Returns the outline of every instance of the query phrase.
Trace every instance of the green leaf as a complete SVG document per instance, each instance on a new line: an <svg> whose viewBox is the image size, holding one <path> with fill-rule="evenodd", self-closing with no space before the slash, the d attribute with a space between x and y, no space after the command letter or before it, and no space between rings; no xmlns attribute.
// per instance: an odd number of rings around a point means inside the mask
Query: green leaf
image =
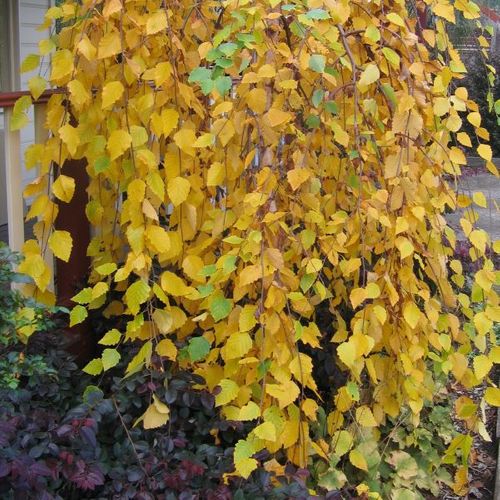
<svg viewBox="0 0 500 500"><path fill-rule="evenodd" d="M97 358L92 360L81 370L90 375L99 375L103 370L103 364L101 358Z"/></svg>
<svg viewBox="0 0 500 500"><path fill-rule="evenodd" d="M215 264L211 264L203 267L199 273L200 276L204 276L205 277L210 276L215 273L217 269Z"/></svg>
<svg viewBox="0 0 500 500"><path fill-rule="evenodd" d="M494 105L495 113L499 115L500 115L500 99L496 100L498 101L495 101Z"/></svg>
<svg viewBox="0 0 500 500"><path fill-rule="evenodd" d="M190 360L194 362L199 361L205 358L210 351L211 346L209 342L203 337L196 337L191 339L190 339L189 343L187 347L187 350Z"/></svg>
<svg viewBox="0 0 500 500"><path fill-rule="evenodd" d="M224 274L228 274L235 270L236 268L236 264L237 256L235 255L227 255L224 260L223 266L223 270Z"/></svg>
<svg viewBox="0 0 500 500"><path fill-rule="evenodd" d="M214 86L214 81L210 79L208 79L200 82L200 87L204 95L207 95L213 90Z"/></svg>
<svg viewBox="0 0 500 500"><path fill-rule="evenodd" d="M225 56L229 57L235 53L238 48L238 45L232 42L227 42L222 44L218 47L218 48L220 52L222 52Z"/></svg>
<svg viewBox="0 0 500 500"><path fill-rule="evenodd" d="M197 67L191 71L188 81L189 83L200 82L205 81L203 80L211 79L212 74L212 70L204 67Z"/></svg>
<svg viewBox="0 0 500 500"><path fill-rule="evenodd" d="M77 303L80 304L88 304L92 299L92 288L88 287L87 287L83 289L80 292L71 298L72 301Z"/></svg>
<svg viewBox="0 0 500 500"><path fill-rule="evenodd" d="M314 283L316 279L317 275L315 274L306 274L301 277L300 284L300 286L301 290L305 293Z"/></svg>
<svg viewBox="0 0 500 500"><path fill-rule="evenodd" d="M115 345L120 341L121 337L121 333L116 329L112 329L107 332L104 336L98 343L102 345Z"/></svg>
<svg viewBox="0 0 500 500"><path fill-rule="evenodd" d="M315 115L309 115L307 119L306 120L306 124L308 128L312 129L316 128L320 126L320 120L319 116Z"/></svg>
<svg viewBox="0 0 500 500"><path fill-rule="evenodd" d="M215 87L221 96L223 96L231 89L232 85L232 79L228 76L220 76L222 77L218 77L215 81Z"/></svg>
<svg viewBox="0 0 500 500"><path fill-rule="evenodd" d="M369 25L365 31L364 36L370 40L371 41L375 43L379 41L381 37L379 29L373 25Z"/></svg>
<svg viewBox="0 0 500 500"><path fill-rule="evenodd" d="M112 368L118 364L120 360L121 356L119 352L115 349L110 349L108 348L103 350L102 357L102 363L104 370L107 370Z"/></svg>
<svg viewBox="0 0 500 500"><path fill-rule="evenodd" d="M77 305L71 310L70 315L70 327L72 327L84 321L85 319L88 315L87 309L81 305Z"/></svg>
<svg viewBox="0 0 500 500"><path fill-rule="evenodd" d="M318 8L314 9L313 9L306 13L306 18L312 20L325 20L330 18L330 15L325 10Z"/></svg>
<svg viewBox="0 0 500 500"><path fill-rule="evenodd" d="M399 68L400 62L400 56L392 49L388 47L383 47L382 51L385 57L390 64L396 68Z"/></svg>
<svg viewBox="0 0 500 500"><path fill-rule="evenodd" d="M33 71L33 70L37 69L40 63L40 56L36 54L29 54L23 61L21 65L20 70L21 73Z"/></svg>
<svg viewBox="0 0 500 500"><path fill-rule="evenodd" d="M316 72L321 73L323 73L325 69L326 63L326 57L320 54L312 54L309 60L309 68Z"/></svg>
<svg viewBox="0 0 500 500"><path fill-rule="evenodd" d="M339 108L336 102L332 101L330 101L326 103L325 106L326 111L330 113L335 115L339 113Z"/></svg>
<svg viewBox="0 0 500 500"><path fill-rule="evenodd" d="M396 95L393 87L389 84L382 84L381 88L384 93L389 101L395 106L397 105Z"/></svg>
<svg viewBox="0 0 500 500"><path fill-rule="evenodd" d="M257 370L258 380L261 380L266 374L270 368L271 364L271 360L267 359L263 361L257 366Z"/></svg>
<svg viewBox="0 0 500 500"><path fill-rule="evenodd" d="M227 317L230 313L232 309L232 305L231 301L222 296L217 296L211 301L210 306L210 311L214 320L217 322Z"/></svg>
<svg viewBox="0 0 500 500"><path fill-rule="evenodd" d="M320 105L323 100L325 94L324 90L320 89L316 89L313 94L312 99L312 103L316 108Z"/></svg>
<svg viewBox="0 0 500 500"><path fill-rule="evenodd" d="M94 164L94 168L97 174L104 172L108 169L110 165L110 161L109 157L105 156L100 156L102 157L97 158Z"/></svg>
<svg viewBox="0 0 500 500"><path fill-rule="evenodd" d="M218 45L220 45L222 41L226 40L229 36L231 34L232 26L231 24L227 24L224 28L215 35L212 42L214 47L218 47Z"/></svg>
<svg viewBox="0 0 500 500"><path fill-rule="evenodd" d="M214 286L210 283L205 285L200 285L197 289L200 294L201 297L204 298L210 295L214 290Z"/></svg>
<svg viewBox="0 0 500 500"><path fill-rule="evenodd" d="M150 291L149 285L142 280L140 280L130 285L125 294L125 300L132 314L135 315L139 312L140 306L142 304L148 299Z"/></svg>

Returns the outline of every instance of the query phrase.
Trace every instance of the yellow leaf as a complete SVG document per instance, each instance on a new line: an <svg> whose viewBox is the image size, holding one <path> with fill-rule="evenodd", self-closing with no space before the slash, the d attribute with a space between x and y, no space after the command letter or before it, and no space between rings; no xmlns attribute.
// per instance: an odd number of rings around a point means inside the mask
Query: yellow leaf
<svg viewBox="0 0 500 500"><path fill-rule="evenodd" d="M40 56L37 54L28 54L21 63L20 70L21 73L30 72L38 68L38 67L40 63Z"/></svg>
<svg viewBox="0 0 500 500"><path fill-rule="evenodd" d="M318 420L317 419L317 412L319 408L318 404L313 399L309 398L307 398L302 402L301 407L302 412L310 419L314 421Z"/></svg>
<svg viewBox="0 0 500 500"><path fill-rule="evenodd" d="M210 133L205 133L198 137L197 139L193 145L194 148L205 148L213 145L215 139L214 134Z"/></svg>
<svg viewBox="0 0 500 500"><path fill-rule="evenodd" d="M176 128L178 124L179 115L176 109L167 108L162 111L161 115L163 134L166 137Z"/></svg>
<svg viewBox="0 0 500 500"><path fill-rule="evenodd" d="M489 354L489 358L490 358L492 362L497 364L500 363L500 346L495 346L491 348L491 350Z"/></svg>
<svg viewBox="0 0 500 500"><path fill-rule="evenodd" d="M357 449L355 449L350 451L349 455L349 459L350 463L359 469L366 471L368 471L368 465L365 458L361 452Z"/></svg>
<svg viewBox="0 0 500 500"><path fill-rule="evenodd" d="M169 339L163 339L158 343L156 347L156 351L160 356L165 357L170 360L175 361L177 354L177 349L174 343Z"/></svg>
<svg viewBox="0 0 500 500"><path fill-rule="evenodd" d="M82 83L78 80L73 80L68 83L68 89L70 93L70 99L73 105L80 108L84 106L88 102L90 101L91 97L89 92Z"/></svg>
<svg viewBox="0 0 500 500"><path fill-rule="evenodd" d="M293 191L295 191L305 182L311 177L311 173L308 169L302 168L295 168L287 172L287 178L290 185Z"/></svg>
<svg viewBox="0 0 500 500"><path fill-rule="evenodd" d="M82 54L88 61L92 61L96 58L97 51L96 47L91 43L87 36L84 36L77 45L78 52Z"/></svg>
<svg viewBox="0 0 500 500"><path fill-rule="evenodd" d="M228 360L241 358L248 353L248 352L252 347L252 339L248 333L244 332L245 333L234 333L230 335L225 345L223 355L225 360L228 361Z"/></svg>
<svg viewBox="0 0 500 500"><path fill-rule="evenodd" d="M396 245L401 255L401 259L404 259L412 255L414 251L414 248L412 244L408 239L404 238L398 238L396 241Z"/></svg>
<svg viewBox="0 0 500 500"><path fill-rule="evenodd" d="M209 167L207 174L207 179L206 186L222 186L225 176L225 169L221 162L216 162Z"/></svg>
<svg viewBox="0 0 500 500"><path fill-rule="evenodd" d="M236 132L232 121L228 119L219 119L214 122L212 126L212 132L215 137L221 142L222 147L226 147L229 142L235 134Z"/></svg>
<svg viewBox="0 0 500 500"><path fill-rule="evenodd" d="M358 82L360 87L366 87L371 84L379 80L380 76L380 72L376 64L369 64L365 69L362 74Z"/></svg>
<svg viewBox="0 0 500 500"><path fill-rule="evenodd" d="M261 413L259 406L255 402L251 401L242 407L241 406L238 417L238 420L243 421L253 420L260 417Z"/></svg>
<svg viewBox="0 0 500 500"><path fill-rule="evenodd" d="M335 432L332 437L331 442L333 446L332 450L335 455L340 458L348 452L352 446L353 441L353 437L351 433L345 430L341 430Z"/></svg>
<svg viewBox="0 0 500 500"><path fill-rule="evenodd" d="M356 288L351 291L350 296L350 300L353 308L357 308L367 297L366 290L362 288Z"/></svg>
<svg viewBox="0 0 500 500"><path fill-rule="evenodd" d="M222 379L218 384L221 390L215 397L215 407L225 405L235 399L238 394L239 390L239 386L233 380L227 379Z"/></svg>
<svg viewBox="0 0 500 500"><path fill-rule="evenodd" d="M466 466L459 466L454 476L454 481L452 485L453 492L461 497L468 495L469 489L468 474L468 470Z"/></svg>
<svg viewBox="0 0 500 500"><path fill-rule="evenodd" d="M387 311L381 306L378 305L374 306L373 311L376 317L380 323L381 325L385 324L387 317Z"/></svg>
<svg viewBox="0 0 500 500"><path fill-rule="evenodd" d="M391 12L387 14L387 20L388 20L392 23L403 28L405 27L405 24L402 18L397 13Z"/></svg>
<svg viewBox="0 0 500 500"><path fill-rule="evenodd" d="M410 302L405 304L404 308L403 313L404 318L408 325L414 330L419 321L422 314L421 312L414 302Z"/></svg>
<svg viewBox="0 0 500 500"><path fill-rule="evenodd" d="M104 5L102 13L104 18L108 19L111 15L115 13L120 12L123 6L122 5L122 0L110 0Z"/></svg>
<svg viewBox="0 0 500 500"><path fill-rule="evenodd" d="M450 151L450 158L451 162L456 163L454 164L465 165L467 162L465 156L461 149L457 147L452 147Z"/></svg>
<svg viewBox="0 0 500 500"><path fill-rule="evenodd" d="M75 180L71 177L60 174L54 182L52 186L52 191L55 196L60 200L64 202L69 203L73 197L75 189Z"/></svg>
<svg viewBox="0 0 500 500"><path fill-rule="evenodd" d="M354 344L350 342L344 342L337 347L337 353L341 361L348 367L352 367L357 358L356 348Z"/></svg>
<svg viewBox="0 0 500 500"><path fill-rule="evenodd" d="M492 159L492 150L490 145L484 144L480 144L477 149L479 156L487 161L491 161Z"/></svg>
<svg viewBox="0 0 500 500"><path fill-rule="evenodd" d="M495 387L488 387L485 392L484 398L487 403L492 406L496 407L500 407L500 389Z"/></svg>
<svg viewBox="0 0 500 500"><path fill-rule="evenodd" d="M256 436L261 439L268 441L275 442L276 440L276 429L272 422L264 422L256 427L253 431Z"/></svg>
<svg viewBox="0 0 500 500"><path fill-rule="evenodd" d="M463 145L467 147L472 147L472 144L470 138L468 134L464 132L459 132L457 135L457 140Z"/></svg>
<svg viewBox="0 0 500 500"><path fill-rule="evenodd" d="M153 402L146 411L143 416L143 425L145 429L152 429L160 427L166 424L169 418L169 410L167 406L162 402L158 399L156 395L153 395Z"/></svg>
<svg viewBox="0 0 500 500"><path fill-rule="evenodd" d="M476 248L483 254L484 254L488 237L485 231L483 230L478 229L471 231L471 232L468 237L470 241L474 246Z"/></svg>
<svg viewBox="0 0 500 500"><path fill-rule="evenodd" d="M158 253L163 253L167 252L170 248L170 240L168 232L164 228L157 226L151 225L146 228L144 235L149 245L153 249Z"/></svg>
<svg viewBox="0 0 500 500"><path fill-rule="evenodd" d="M256 311L257 307L253 305L245 305L240 313L239 320L239 327L240 331L244 332L252 330L255 325L257 324L257 320L255 316Z"/></svg>
<svg viewBox="0 0 500 500"><path fill-rule="evenodd" d="M129 149L132 142L132 138L128 132L124 130L114 130L110 135L107 144L107 148L110 154L110 159L114 160L122 155Z"/></svg>
<svg viewBox="0 0 500 500"><path fill-rule="evenodd" d="M199 256L195 255L187 255L183 261L182 266L184 272L191 280L199 282L204 282L204 277L200 274L204 266L204 262Z"/></svg>
<svg viewBox="0 0 500 500"><path fill-rule="evenodd" d="M55 256L56 257L66 262L68 262L71 252L73 244L72 238L69 232L66 231L56 230L51 235L48 241L50 248Z"/></svg>
<svg viewBox="0 0 500 500"><path fill-rule="evenodd" d="M181 177L176 177L169 180L167 187L167 192L170 199L173 205L177 206L184 202L187 198L191 187L190 183L188 180Z"/></svg>
<svg viewBox="0 0 500 500"><path fill-rule="evenodd" d="M473 126L477 128L478 127L481 125L481 116L479 112L472 112L467 115L467 119Z"/></svg>
<svg viewBox="0 0 500 500"><path fill-rule="evenodd" d="M267 99L265 90L261 88L254 88L247 94L246 99L248 106L253 112L257 114L263 114L266 108L266 103Z"/></svg>
<svg viewBox="0 0 500 500"><path fill-rule="evenodd" d="M442 17L448 21L452 23L455 23L455 13L453 5L441 3L435 4L432 10L435 15Z"/></svg>
<svg viewBox="0 0 500 500"><path fill-rule="evenodd" d="M117 81L113 81L108 83L103 87L102 92L102 109L105 109L111 106L121 98L124 92L124 88L121 82Z"/></svg>
<svg viewBox="0 0 500 500"><path fill-rule="evenodd" d="M265 64L259 68L258 73L257 73L259 78L272 78L276 75L276 71L274 67L270 64Z"/></svg>
<svg viewBox="0 0 500 500"><path fill-rule="evenodd" d="M449 99L445 97L439 97L434 100L433 111L434 109L434 114L438 116L442 116L444 115L449 111L450 107Z"/></svg>
<svg viewBox="0 0 500 500"><path fill-rule="evenodd" d="M169 333L172 329L173 325L173 317L169 311L161 309L157 309L152 313L152 318L160 333L165 334Z"/></svg>
<svg viewBox="0 0 500 500"><path fill-rule="evenodd" d="M365 405L356 408L356 420L361 426L366 427L376 427L377 423L370 408Z"/></svg>
<svg viewBox="0 0 500 500"><path fill-rule="evenodd" d="M76 153L80 142L80 135L77 129L68 124L66 124L59 129L59 135L64 144L67 146L69 152L73 157Z"/></svg>
<svg viewBox="0 0 500 500"><path fill-rule="evenodd" d="M99 42L97 56L98 59L101 59L111 57L121 52L122 52L121 42L119 33L116 31L111 31L104 35L103 35Z"/></svg>
<svg viewBox="0 0 500 500"><path fill-rule="evenodd" d="M366 287L365 289L366 293L366 298L369 299L374 299L379 297L380 295L380 290L379 286L375 283L369 283Z"/></svg>
<svg viewBox="0 0 500 500"><path fill-rule="evenodd" d="M474 358L473 362L474 370L476 377L481 380L489 373L493 365L492 361L488 357L484 355L479 355Z"/></svg>
<svg viewBox="0 0 500 500"><path fill-rule="evenodd" d="M299 387L293 381L289 380L281 384L274 384L270 383L265 385L266 393L273 397L277 399L279 404L280 408L286 407L292 403L296 400L300 393Z"/></svg>
<svg viewBox="0 0 500 500"><path fill-rule="evenodd" d="M164 291L169 294L173 296L182 296L189 295L193 290L193 288L187 286L181 278L175 274L169 271L165 271L161 276L161 286Z"/></svg>
<svg viewBox="0 0 500 500"><path fill-rule="evenodd" d="M319 273L321 270L323 266L323 262L322 260L317 258L314 258L309 260L306 266L306 273L311 274Z"/></svg>
<svg viewBox="0 0 500 500"><path fill-rule="evenodd" d="M248 478L252 471L256 469L259 463L254 459L250 458L257 450L254 444L248 441L244 440L239 440L236 444L234 452L234 462L236 470L244 479Z"/></svg>
<svg viewBox="0 0 500 500"><path fill-rule="evenodd" d="M192 129L184 128L177 132L174 136L174 141L177 146L185 153L191 156L195 156L195 151L193 146L196 141L196 137L195 133Z"/></svg>
<svg viewBox="0 0 500 500"><path fill-rule="evenodd" d="M245 268L240 272L239 277L239 286L245 286L254 282L260 279L262 275L261 274L261 267L258 265L250 265Z"/></svg>
<svg viewBox="0 0 500 500"><path fill-rule="evenodd" d="M39 76L35 76L30 78L28 82L28 87L34 99L37 100L43 93L47 88L47 81L43 77Z"/></svg>
<svg viewBox="0 0 500 500"><path fill-rule="evenodd" d="M152 14L148 17L146 25L146 31L147 35L151 35L159 32L167 28L167 18L165 10L159 9Z"/></svg>
<svg viewBox="0 0 500 500"><path fill-rule="evenodd" d="M266 114L267 119L269 122L271 127L276 127L290 121L292 117L291 113L285 112L279 109L275 108L271 108Z"/></svg>
<svg viewBox="0 0 500 500"><path fill-rule="evenodd" d="M474 192L473 195L473 201L479 206L485 208L487 207L487 201L485 195L481 192Z"/></svg>
<svg viewBox="0 0 500 500"><path fill-rule="evenodd" d="M72 53L67 49L63 49L61 50L57 50L52 57L51 66L51 81L58 81L68 76L73 72L74 66L74 58Z"/></svg>

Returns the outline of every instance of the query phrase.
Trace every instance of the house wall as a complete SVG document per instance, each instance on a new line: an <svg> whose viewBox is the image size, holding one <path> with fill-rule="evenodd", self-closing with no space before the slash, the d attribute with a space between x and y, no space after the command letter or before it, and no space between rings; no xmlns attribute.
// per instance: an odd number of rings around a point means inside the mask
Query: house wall
<svg viewBox="0 0 500 500"><path fill-rule="evenodd" d="M48 30L43 32L37 31L37 27L43 23L46 10L50 7L50 0L20 0L18 8L18 24L17 28L19 31L18 61L22 62L27 55L38 52L38 42L43 39L49 36ZM21 131L21 145L22 157L27 146L33 143L35 138L33 122L34 118L32 108L29 115L31 124ZM38 70L33 72L21 74L19 80L20 86L20 90L28 90L27 84L29 79L38 73ZM36 177L36 171L28 171L23 167L23 180L26 184ZM47 77L49 62L47 56L41 66L41 76Z"/></svg>
<svg viewBox="0 0 500 500"><path fill-rule="evenodd" d="M38 53L38 42L49 35L48 31L37 31L37 27L43 23L45 11L51 6L51 0L0 0L1 13L0 38L0 45L2 60L2 66L0 86L0 91L28 90L27 81L38 72L19 74L20 64L28 54ZM3 141L5 132L4 128L3 111L0 109L0 225L7 224L5 180L5 169ZM23 158L26 147L34 142L33 109L29 115L31 123L21 131L21 153ZM28 183L36 176L36 171L28 171L21 165L24 185ZM41 75L46 77L50 63L48 59L42 62Z"/></svg>

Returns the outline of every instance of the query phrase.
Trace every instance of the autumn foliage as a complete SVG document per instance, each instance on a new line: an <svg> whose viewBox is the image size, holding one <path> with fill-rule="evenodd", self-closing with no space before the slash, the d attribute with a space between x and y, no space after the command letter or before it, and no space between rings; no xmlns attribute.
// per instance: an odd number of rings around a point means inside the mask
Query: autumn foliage
<svg viewBox="0 0 500 500"><path fill-rule="evenodd" d="M64 173L67 159L84 159L90 180L86 213L94 232L88 251L92 261L89 284L74 297L71 325L84 321L89 310L105 307L105 316L126 318L126 327L106 332L102 356L90 362L84 370L96 375L117 365L123 343L137 342L138 348L124 375L143 370L159 370L168 362L202 376L225 419L252 423L247 438L237 443L234 454L235 474L246 477L260 465L254 454L264 449L305 468L313 457L325 461L329 484L341 487L347 478L335 465L346 458L357 469L372 475L380 427L407 411L416 426L423 408L451 378L468 388L488 381L483 404L500 405L500 391L488 377L493 364L500 360L492 325L500 317L492 252L498 250L486 232L476 227L475 205L485 206L485 196L456 194L456 181L472 138L461 130L465 120L472 124L479 144L476 152L496 176L491 149L477 107L459 81L467 70L446 36L446 25L461 17L477 23L479 8L468 0L411 1L418 10L427 8L434 15L434 28L417 27L418 18L409 15L404 1L374 0L245 1L67 0L47 11L46 24L59 31L40 44L40 55L52 58L51 75L30 80L35 99L47 86L62 90L50 98L46 125L51 138L27 150L26 165L39 167L40 175L25 191L36 197L27 218L36 218L35 239L26 242L21 268L35 280L31 292L49 301L50 272L40 255L49 248L62 261L70 258L72 234L53 229L58 213L73 196L75 181ZM462 457L455 490L463 489L471 435L488 436L477 404L467 398L455 407L467 433L452 443L445 458L449 464ZM471 243L470 257L476 270L467 289L460 261L453 258L457 234L447 225L444 213L466 207L460 228ZM155 395L141 422L148 429L168 423L169 406ZM337 371L328 381L321 378L316 353L325 351ZM326 429L321 438L314 432L320 406L326 413ZM18 124L29 104L26 100L17 107Z"/></svg>

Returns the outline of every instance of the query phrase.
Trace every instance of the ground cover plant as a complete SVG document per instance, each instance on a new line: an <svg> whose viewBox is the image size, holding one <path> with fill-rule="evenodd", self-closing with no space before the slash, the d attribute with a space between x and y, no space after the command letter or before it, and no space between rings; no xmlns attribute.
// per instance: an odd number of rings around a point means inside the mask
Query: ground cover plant
<svg viewBox="0 0 500 500"><path fill-rule="evenodd" d="M467 493L467 465L474 436L489 439L482 416L485 405L500 405L500 391L489 374L500 357L492 325L500 318L492 253L500 249L477 224L475 207L487 204L484 195L457 195L453 180L466 162L463 148L472 147L493 174L498 175L478 108L460 82L467 70L447 36L446 26L460 17L477 23L479 8L471 1L411 1L413 13L429 8L435 16L434 29L419 25L419 16L409 17L406 2L345 0L172 2L156 0L66 0L46 13L46 26L58 28L22 66L29 71L50 54L53 66L47 80L41 75L29 80L34 99L49 85L62 90L50 98L46 125L51 138L27 150L26 165L40 168L40 176L25 192L36 198L27 217L39 219L34 228L36 238L26 242L20 269L34 280L25 290L41 301L50 302L50 271L40 256L47 247L62 261L71 256L72 234L54 227L57 215L73 197L75 181L64 169L66 159L84 159L90 181L86 214L95 232L87 253L93 258L88 285L76 294L69 324L78 325L96 310L111 322L101 341L102 353L83 368L88 374L101 377L121 364L131 344L137 350L122 372L126 379L144 373L167 380L168 370L191 373L191 389L209 392L222 419L240 423L244 431L233 447L234 477L247 478L264 467L309 469L309 486L375 497L418 498L447 463L457 468L448 480L457 495ZM438 399L452 379L468 388L488 384L479 404L466 396L454 407L465 428L442 449L439 440L421 435L426 419L436 419ZM134 424L163 435L175 416L161 385L152 384ZM475 263L467 288L461 261L453 256L457 238L443 216L458 207L469 207L460 223L470 243L468 258ZM14 127L23 126L31 98L21 98L14 112ZM472 124L474 137L463 130L463 122ZM397 441L400 428L413 437ZM420 453L432 444L438 455Z"/></svg>

